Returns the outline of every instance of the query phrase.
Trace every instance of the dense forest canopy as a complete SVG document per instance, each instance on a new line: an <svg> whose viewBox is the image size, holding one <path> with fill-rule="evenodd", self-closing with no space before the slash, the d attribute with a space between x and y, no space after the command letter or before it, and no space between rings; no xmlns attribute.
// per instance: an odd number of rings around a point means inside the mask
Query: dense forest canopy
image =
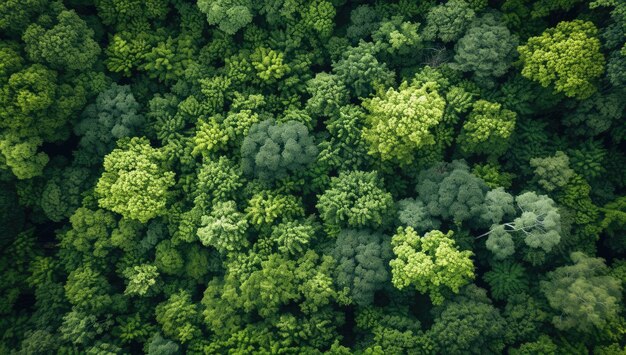
<svg viewBox="0 0 626 355"><path fill-rule="evenodd" d="M1 0L0 13L0 354L520 354L626 354L626 0Z"/></svg>

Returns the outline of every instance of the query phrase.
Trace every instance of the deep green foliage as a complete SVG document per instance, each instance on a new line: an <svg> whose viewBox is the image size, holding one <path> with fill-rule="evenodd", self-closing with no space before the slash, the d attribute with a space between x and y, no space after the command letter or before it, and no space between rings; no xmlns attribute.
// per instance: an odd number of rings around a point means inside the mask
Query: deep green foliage
<svg viewBox="0 0 626 355"><path fill-rule="evenodd" d="M623 354L626 344L626 151L626 2L617 0L358 0L0 0L0 354L612 354Z"/></svg>

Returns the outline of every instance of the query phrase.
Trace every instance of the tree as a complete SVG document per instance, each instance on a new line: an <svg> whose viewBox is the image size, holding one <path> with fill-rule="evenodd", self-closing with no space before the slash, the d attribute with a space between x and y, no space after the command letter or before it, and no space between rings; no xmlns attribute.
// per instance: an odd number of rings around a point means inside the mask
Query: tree
<svg viewBox="0 0 626 355"><path fill-rule="evenodd" d="M391 247L386 236L379 233L374 233L366 230L362 231L348 229L340 232L336 240L332 255L337 262L337 267L335 271L335 281L339 290L348 288L350 297L354 303L360 306L372 305L374 299L374 294L377 290L382 289L390 277L387 265L392 256Z"/></svg>
<svg viewBox="0 0 626 355"><path fill-rule="evenodd" d="M497 259L503 259L512 255L515 251L515 245L513 237L519 235L524 237L525 248L525 258L535 264L544 262L545 253L549 253L561 240L561 216L553 200L545 195L538 195L533 192L527 192L515 197L516 206L522 213L511 222L492 225L490 231L477 237L489 236L486 243L487 249L491 251Z"/></svg>
<svg viewBox="0 0 626 355"><path fill-rule="evenodd" d="M341 107L348 103L349 94L344 83L340 81L337 75L321 72L307 82L307 91L311 96L307 102L306 109L313 115L318 115L330 117L337 113Z"/></svg>
<svg viewBox="0 0 626 355"><path fill-rule="evenodd" d="M361 41L357 47L349 47L342 55L341 59L333 63L333 74L347 86L351 91L351 93L359 97L365 97L378 87L385 88L391 86L394 81L394 73L390 71L385 63L379 62L375 55L378 50L374 44Z"/></svg>
<svg viewBox="0 0 626 355"><path fill-rule="evenodd" d="M545 87L554 84L555 91L577 99L585 99L591 96L596 90L594 82L604 71L605 60L600 50L601 43L597 37L598 31L593 22L578 20L567 22L559 22L555 28L546 29L541 36L529 38L526 44L518 47L520 59L523 64L521 73L525 77L538 82Z"/></svg>
<svg viewBox="0 0 626 355"><path fill-rule="evenodd" d="M557 151L554 156L550 156L545 158L534 158L530 160L530 166L535 168L535 175L538 180L539 185L547 191L550 192L563 187L566 186L575 173L569 166L569 158L563 151Z"/></svg>
<svg viewBox="0 0 626 355"><path fill-rule="evenodd" d="M77 160L83 163L90 164L100 163L102 158L113 150L116 140L125 137L132 137L139 133L145 123L144 117L139 112L139 105L132 94L130 86L122 86L112 83L109 89L100 93L96 99L95 103L86 107L81 116L81 121L74 126L74 132L81 137L76 155Z"/></svg>
<svg viewBox="0 0 626 355"><path fill-rule="evenodd" d="M316 206L320 213L322 220L329 225L344 226L354 228L370 227L375 228L387 223L387 218L392 213L393 201L391 194L385 191L381 181L376 172L351 171L347 173L341 172L338 177L331 178L330 187L320 196Z"/></svg>
<svg viewBox="0 0 626 355"><path fill-rule="evenodd" d="M156 284L159 274L156 266L148 264L141 264L128 268L123 272L128 281L124 294L127 295L134 295L145 296L151 289Z"/></svg>
<svg viewBox="0 0 626 355"><path fill-rule="evenodd" d="M517 38L512 34L506 26L502 25L498 18L491 14L487 14L479 19L475 20L465 34L458 41L455 46L455 51L454 62L449 65L453 68L465 72L473 72L479 82L492 77L499 77L505 74L509 69L511 60L515 54L515 49L518 44Z"/></svg>
<svg viewBox="0 0 626 355"><path fill-rule="evenodd" d="M557 312L551 321L557 328L563 330L573 329L582 332L590 332L594 329L601 329L617 317L621 309L622 287L620 280L608 275L609 270L603 259L590 257L581 252L574 252L570 255L573 265L562 266L547 274L547 280L540 283L541 290L548 300L551 307Z"/></svg>
<svg viewBox="0 0 626 355"><path fill-rule="evenodd" d="M254 175L264 180L281 179L313 162L317 154L317 148L305 125L299 122L291 121L276 125L272 120L267 120L252 126L243 142L241 149L243 172L249 175Z"/></svg>
<svg viewBox="0 0 626 355"><path fill-rule="evenodd" d="M473 108L468 119L464 122L460 136L457 138L463 152L467 153L484 154L490 157L497 157L505 152L508 148L509 140L514 130L517 116L515 112L502 108L502 104L489 102L485 100L478 100L473 104Z"/></svg>
<svg viewBox="0 0 626 355"><path fill-rule="evenodd" d="M508 341L507 326L498 309L492 305L484 290L472 285L465 287L462 293L435 310L436 314L434 323L426 333L435 344L436 352L445 352L451 354L466 354L501 353Z"/></svg>
<svg viewBox="0 0 626 355"><path fill-rule="evenodd" d="M402 225L412 228L419 233L424 233L434 229L438 229L441 225L441 221L430 216L424 204L421 200L417 200L410 198L401 200L397 202L398 219Z"/></svg>
<svg viewBox="0 0 626 355"><path fill-rule="evenodd" d="M87 70L94 64L100 52L100 48L97 43L93 40L94 32L78 15L74 10L62 11L58 14L56 24L50 28L44 28L38 24L34 24L28 27L22 37L26 45L26 51L32 61L48 64L52 69L63 70Z"/></svg>
<svg viewBox="0 0 626 355"><path fill-rule="evenodd" d="M475 16L475 12L467 1L463 0L449 0L446 3L431 7L426 16L426 26L423 30L424 39L433 41L438 39L444 42L452 42L458 39L464 32Z"/></svg>
<svg viewBox="0 0 626 355"><path fill-rule="evenodd" d="M433 217L440 217L446 220L452 219L455 223L460 223L478 216L483 211L482 206L485 198L485 194L488 189L484 182L470 173L467 165L462 161L454 161L450 163L440 163L419 173L415 190L418 194L418 199L423 202L429 214Z"/></svg>
<svg viewBox="0 0 626 355"><path fill-rule="evenodd" d="M491 270L484 274L483 279L490 285L491 295L496 300L504 300L509 298L510 296L522 293L529 290L528 276L523 266L517 263L508 261L493 263Z"/></svg>
<svg viewBox="0 0 626 355"><path fill-rule="evenodd" d="M203 245L215 247L220 253L225 254L245 249L248 245L247 234L248 224L244 214L238 212L234 201L218 202L213 208L210 214L202 217L202 227L198 229L198 236Z"/></svg>
<svg viewBox="0 0 626 355"><path fill-rule="evenodd" d="M198 0L198 7L200 11L206 14L208 23L211 25L218 25L219 29L228 34L232 35L251 22L253 17L252 4L249 0Z"/></svg>
<svg viewBox="0 0 626 355"><path fill-rule="evenodd" d="M400 290L412 285L420 292L429 294L433 304L439 305L444 302L444 293L449 292L458 293L461 287L467 284L474 279L474 266L470 256L474 254L470 251L458 251L452 236L452 231L445 234L437 230L429 232L421 237L410 227L404 228L400 227L392 239L391 243L395 257L390 263L392 274L392 284Z"/></svg>
<svg viewBox="0 0 626 355"><path fill-rule="evenodd" d="M152 148L148 140L144 138L131 138L133 139L120 142L115 150L104 158L104 171L97 184L95 191L98 196L99 205L125 217L138 220L144 223L155 217L163 214L166 210L168 190L175 182L173 172L166 171L163 163L164 157L162 151Z"/></svg>
<svg viewBox="0 0 626 355"><path fill-rule="evenodd" d="M156 308L156 321L160 324L164 334L181 342L185 343L201 335L201 331L197 324L198 324L200 314L196 304L192 303L190 295L188 292L182 290L171 295L168 300L160 304Z"/></svg>
<svg viewBox="0 0 626 355"><path fill-rule="evenodd" d="M384 161L394 161L403 164L411 163L417 150L426 146L433 145L435 141L431 129L442 121L446 101L437 93L437 85L432 82L419 85L415 82L410 85L405 81L399 86L398 90L391 88L376 97L364 101L363 105L369 112L366 118L368 123L367 127L363 131L363 137L370 145L369 153L378 156Z"/></svg>

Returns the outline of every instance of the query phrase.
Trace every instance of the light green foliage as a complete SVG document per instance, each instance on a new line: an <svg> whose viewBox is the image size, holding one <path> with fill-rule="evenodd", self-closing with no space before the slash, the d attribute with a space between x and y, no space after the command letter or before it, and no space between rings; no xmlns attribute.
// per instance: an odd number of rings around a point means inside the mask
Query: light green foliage
<svg viewBox="0 0 626 355"><path fill-rule="evenodd" d="M61 339L75 345L82 345L84 346L95 342L95 339L107 332L111 328L113 321L107 318L103 320L99 320L95 315L75 310L73 310L63 316L63 323L59 329L61 335Z"/></svg>
<svg viewBox="0 0 626 355"><path fill-rule="evenodd" d="M311 96L307 102L306 108L312 115L331 116L338 112L340 108L348 102L349 95L344 83L339 80L337 76L329 73L321 72L307 82L307 91Z"/></svg>
<svg viewBox="0 0 626 355"><path fill-rule="evenodd" d="M499 77L505 74L509 69L511 60L515 53L515 49L518 44L517 38L511 34L509 30L506 26L502 25L500 20L495 16L491 14L487 14L474 22L467 31L464 36L460 38L456 44L455 49L454 63L450 63L452 68L466 72L473 72L479 80L492 77Z"/></svg>
<svg viewBox="0 0 626 355"><path fill-rule="evenodd" d="M611 246L611 249L618 251L622 251L626 250L626 242L623 237L623 232L626 228L626 197L620 197L606 205L601 209L604 214L600 224L604 231L609 237L606 243Z"/></svg>
<svg viewBox="0 0 626 355"><path fill-rule="evenodd" d="M626 156L625 152L626 2L619 0L357 0L0 0L0 354L457 354L620 354L624 352L626 259Z"/></svg>
<svg viewBox="0 0 626 355"><path fill-rule="evenodd" d="M239 189L243 186L240 173L234 164L227 158L222 156L217 161L213 160L204 161L198 173L198 178L195 193L196 194L195 201L196 205L203 206L233 199L237 197Z"/></svg>
<svg viewBox="0 0 626 355"><path fill-rule="evenodd" d="M499 187L508 188L511 186L513 178L513 174L506 172L501 171L501 167L495 164L489 163L484 164L476 165L472 166L472 174L482 179L488 187L494 189Z"/></svg>
<svg viewBox="0 0 626 355"><path fill-rule="evenodd" d="M267 48L259 47L251 54L251 63L256 72L257 76L261 81L269 84L277 81L290 72L290 68L284 61L284 54Z"/></svg>
<svg viewBox="0 0 626 355"><path fill-rule="evenodd" d="M388 238L382 234L348 229L340 232L336 240L332 255L337 262L337 267L335 271L335 280L339 289L348 289L350 297L354 303L360 306L372 305L374 298L374 292L382 288L390 278L388 263L392 256Z"/></svg>
<svg viewBox="0 0 626 355"><path fill-rule="evenodd" d="M563 187L568 183L575 173L569 166L569 158L563 151L557 151L554 156L543 158L534 158L530 160L530 164L535 170L535 174L538 179L539 185L547 191L550 192Z"/></svg>
<svg viewBox="0 0 626 355"><path fill-rule="evenodd" d="M248 206L245 210L249 222L258 229L263 229L277 222L295 219L304 215L304 212L301 201L297 196L283 194L268 190L264 190L254 195L248 202Z"/></svg>
<svg viewBox="0 0 626 355"><path fill-rule="evenodd" d="M244 214L237 211L237 207L234 201L228 201L226 202L219 202L214 205L210 214L202 217L202 227L198 229L198 236L203 245L215 247L219 252L225 254L231 252L240 250L248 246L247 235L248 223Z"/></svg>
<svg viewBox="0 0 626 355"><path fill-rule="evenodd" d="M409 54L419 48L422 43L422 39L418 32L419 24L407 21L403 21L403 16L395 16L390 20L384 21L377 30L372 33L372 38L375 42L384 46L387 53L393 55L404 55Z"/></svg>
<svg viewBox="0 0 626 355"><path fill-rule="evenodd" d="M286 254L293 255L300 255L306 252L314 240L317 228L308 221L304 222L296 221L287 221L277 225L277 226L272 229L271 238L276 244L279 251Z"/></svg>
<svg viewBox="0 0 626 355"><path fill-rule="evenodd" d="M120 214L125 217L139 220L144 223L165 212L169 187L174 186L174 173L165 170L163 166L163 152L151 147L149 141L144 138L134 138L121 144L115 150L105 157L104 162L105 171L100 178L96 187L96 193L99 197L98 201L100 206Z"/></svg>
<svg viewBox="0 0 626 355"><path fill-rule="evenodd" d="M189 293L185 291L180 291L170 296L168 300L160 304L156 308L156 319L160 326L166 336L171 337L183 343L185 343L201 335L201 331L197 324L199 320L199 312L196 304L192 303Z"/></svg>
<svg viewBox="0 0 626 355"><path fill-rule="evenodd" d="M299 122L290 121L276 125L273 120L266 120L251 127L241 147L243 173L256 176L264 180L281 179L292 173L304 168L314 160L317 154L317 148L305 125Z"/></svg>
<svg viewBox="0 0 626 355"><path fill-rule="evenodd" d="M513 295L519 294L528 291L529 285L528 279L526 271L522 265L508 261L493 263L492 269L483 276L484 280L490 285L491 294L494 299L499 300L503 300L508 298Z"/></svg>
<svg viewBox="0 0 626 355"><path fill-rule="evenodd" d="M502 108L502 104L494 103L484 100L478 100L473 104L473 108L468 119L464 122L461 133L458 140L462 150L467 153L474 154L483 154L493 157L497 157L503 154L507 150L510 138L514 130L517 116L515 112Z"/></svg>
<svg viewBox="0 0 626 355"><path fill-rule="evenodd" d="M458 39L465 31L468 26L475 17L475 13L468 2L464 0L448 0L446 3L435 6L431 8L426 16L426 26L423 31L424 38L428 40L434 40L438 39L444 42L452 42Z"/></svg>
<svg viewBox="0 0 626 355"><path fill-rule="evenodd" d="M34 61L49 64L53 69L64 70L87 70L94 64L100 52L100 48L97 43L93 40L94 33L80 17L73 11L61 11L58 16L56 24L52 27L47 29L37 24L30 25L23 35L23 39L26 45L26 50L30 59Z"/></svg>
<svg viewBox="0 0 626 355"><path fill-rule="evenodd" d="M497 308L492 305L484 290L472 285L465 287L462 293L442 306L440 312L436 317L432 326L426 333L435 343L435 353L466 354L501 353L507 341L507 325Z"/></svg>
<svg viewBox="0 0 626 355"><path fill-rule="evenodd" d="M125 295L132 295L145 296L151 289L156 284L159 274L156 266L148 264L142 264L127 268L124 272L124 276L128 279L128 283L124 292Z"/></svg>
<svg viewBox="0 0 626 355"><path fill-rule="evenodd" d="M218 25L219 29L230 35L233 34L248 24L252 21L253 14L251 10L253 4L248 0L198 0L198 7L202 12L206 14L208 23L212 25Z"/></svg>
<svg viewBox="0 0 626 355"><path fill-rule="evenodd" d="M138 113L139 105L136 101L129 86L121 86L113 83L110 88L98 95L95 103L88 106L82 114L82 120L74 126L74 133L82 137L79 143L80 148L77 154L77 159L83 163L89 164L100 163L102 158L115 147L115 141L120 138L133 136L140 132L141 128L145 123L143 116Z"/></svg>
<svg viewBox="0 0 626 355"><path fill-rule="evenodd" d="M547 274L548 279L540 284L541 290L548 300L551 307L558 313L553 317L552 322L560 330L574 329L583 332L591 332L594 328L601 329L614 319L622 307L622 285L620 280L608 275L609 270L603 259L590 257L580 252L575 252L570 255L573 265L562 266Z"/></svg>
<svg viewBox="0 0 626 355"><path fill-rule="evenodd" d="M487 225L497 224L507 217L513 216L516 212L514 205L514 200L513 196L506 192L501 187L488 191L485 196L484 208L479 218Z"/></svg>
<svg viewBox="0 0 626 355"><path fill-rule="evenodd" d="M398 229L391 242L395 258L390 261L393 285L399 289L403 289L409 286L414 286L419 292L428 293L433 303L438 305L444 302L444 293L451 291L458 294L460 288L474 279L474 266L470 256L474 254L470 251L459 251L456 246L451 231L445 234L437 230L426 233L422 238L410 227Z"/></svg>
<svg viewBox="0 0 626 355"><path fill-rule="evenodd" d="M435 144L435 140L431 129L442 121L445 102L437 91L437 86L433 81L420 85L416 82L410 85L406 81L399 86L398 90L391 88L374 98L364 101L363 105L368 111L367 119L368 125L363 131L363 136L370 146L369 153L378 156L384 161L394 161L404 164L410 164L413 160L415 154L420 148Z"/></svg>
<svg viewBox="0 0 626 355"><path fill-rule="evenodd" d="M393 208L393 202L391 194L385 191L381 180L375 172L352 171L347 173L341 172L338 177L331 178L330 187L320 196L316 206L325 224L343 226L354 228L370 227L374 228L383 225L392 212Z"/></svg>
<svg viewBox="0 0 626 355"><path fill-rule="evenodd" d="M518 47L520 58L524 66L521 72L525 77L538 82L545 87L554 84L555 92L563 92L566 96L581 99L589 98L596 90L594 82L604 71L605 60L600 50L600 42L597 36L598 31L594 24L587 21L576 20L568 22L559 22L556 27L546 30L541 36L529 38L526 44Z"/></svg>
<svg viewBox="0 0 626 355"><path fill-rule="evenodd" d="M520 195L515 198L516 207L520 210L521 214L511 222L494 225L488 234L487 244L487 249L493 252L496 258L501 259L508 257L514 253L513 237L519 236L523 236L525 245L531 250L549 253L561 240L561 217L557 207L552 199L545 195L538 195L533 192L527 192Z"/></svg>

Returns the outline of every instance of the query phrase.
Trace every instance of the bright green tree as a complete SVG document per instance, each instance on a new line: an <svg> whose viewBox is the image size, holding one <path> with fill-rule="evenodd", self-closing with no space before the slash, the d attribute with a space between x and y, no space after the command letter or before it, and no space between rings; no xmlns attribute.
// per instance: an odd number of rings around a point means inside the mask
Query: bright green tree
<svg viewBox="0 0 626 355"><path fill-rule="evenodd" d="M470 251L459 251L454 240L451 231L446 234L436 230L426 233L422 238L410 227L402 228L401 226L393 237L391 242L395 258L390 261L392 272L392 284L400 290L412 285L420 292L429 294L433 304L442 304L445 298L444 293L449 292L458 293L460 288L474 279L474 266L470 256L474 254Z"/></svg>
<svg viewBox="0 0 626 355"><path fill-rule="evenodd" d="M598 38L598 30L592 22L580 20L565 22L559 22L556 27L548 29L540 36L529 38L526 44L518 47L523 67L521 73L525 77L538 82L545 87L553 84L555 91L579 99L585 99L592 95L596 90L594 82L602 75L605 69L605 60L603 55L600 51L601 42Z"/></svg>

